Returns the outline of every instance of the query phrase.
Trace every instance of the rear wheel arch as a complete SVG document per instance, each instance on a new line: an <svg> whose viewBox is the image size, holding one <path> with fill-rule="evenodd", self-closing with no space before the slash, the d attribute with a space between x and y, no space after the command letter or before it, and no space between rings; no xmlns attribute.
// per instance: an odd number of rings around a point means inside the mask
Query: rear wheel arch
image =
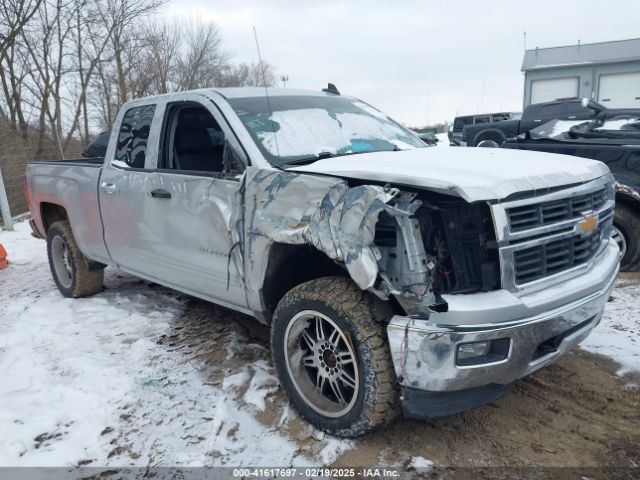
<svg viewBox="0 0 640 480"><path fill-rule="evenodd" d="M504 133L498 130L486 130L479 132L476 136L474 140L474 145L478 145L481 141L492 141L496 142L500 147L506 139Z"/></svg>
<svg viewBox="0 0 640 480"><path fill-rule="evenodd" d="M47 202L42 202L40 205L40 213L45 236L52 225L57 222L62 221L68 221L69 219L68 214L65 207L58 204Z"/></svg>

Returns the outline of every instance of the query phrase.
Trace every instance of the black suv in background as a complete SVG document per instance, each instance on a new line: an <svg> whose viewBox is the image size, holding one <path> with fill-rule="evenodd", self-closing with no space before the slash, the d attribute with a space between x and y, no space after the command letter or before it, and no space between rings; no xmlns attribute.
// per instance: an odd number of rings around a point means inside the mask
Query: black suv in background
<svg viewBox="0 0 640 480"><path fill-rule="evenodd" d="M468 115L455 117L453 124L449 127L448 136L450 144L451 145L459 146L461 141L462 133L465 126L470 125L479 125L492 124L496 122L519 119L521 115L519 112L500 112L498 113L488 113L473 115Z"/></svg>

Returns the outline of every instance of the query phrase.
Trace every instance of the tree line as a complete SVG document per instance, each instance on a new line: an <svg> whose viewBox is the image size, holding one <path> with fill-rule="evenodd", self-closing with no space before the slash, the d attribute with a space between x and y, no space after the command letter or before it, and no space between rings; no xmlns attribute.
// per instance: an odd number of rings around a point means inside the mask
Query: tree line
<svg viewBox="0 0 640 480"><path fill-rule="evenodd" d="M87 144L95 130L109 130L120 106L130 99L148 95L215 86L221 87L262 85L264 80L268 86L276 83L273 69L269 64L237 63L225 49L219 29L213 22L161 20L158 13L167 0L0 0L0 126L33 149L32 158L38 159L45 155L51 156L52 147L62 159L73 144Z"/></svg>

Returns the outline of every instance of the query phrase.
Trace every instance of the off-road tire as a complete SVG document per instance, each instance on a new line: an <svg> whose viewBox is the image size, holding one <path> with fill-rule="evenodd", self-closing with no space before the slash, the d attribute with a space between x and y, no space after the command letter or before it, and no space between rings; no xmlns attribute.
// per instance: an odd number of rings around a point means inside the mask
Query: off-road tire
<svg viewBox="0 0 640 480"><path fill-rule="evenodd" d="M621 260L620 267L622 271L636 271L640 265L640 216L632 210L629 206L618 204L615 209L614 224L620 231L624 237L626 242L626 253Z"/></svg>
<svg viewBox="0 0 640 480"><path fill-rule="evenodd" d="M102 292L104 273L104 269L100 269L90 270L88 261L79 249L72 232L70 225L68 221L58 221L50 226L47 233L47 250L50 269L54 280L60 292L66 297L76 298L90 296ZM65 286L57 274L52 253L52 245L56 237L60 238L66 246L68 253L68 257L71 274L71 281L69 286Z"/></svg>
<svg viewBox="0 0 640 480"><path fill-rule="evenodd" d="M338 437L355 438L390 422L398 416L400 410L398 389L386 334L386 321L393 315L390 306L371 294L361 290L349 279L342 277L325 277L304 283L289 291L280 301L275 311L271 328L271 349L279 380L292 405L302 416L319 429ZM356 401L349 411L337 418L322 415L312 408L297 391L288 372L285 356L285 337L288 324L296 314L306 310L314 310L331 318L350 337L356 352L359 376L359 388Z"/></svg>

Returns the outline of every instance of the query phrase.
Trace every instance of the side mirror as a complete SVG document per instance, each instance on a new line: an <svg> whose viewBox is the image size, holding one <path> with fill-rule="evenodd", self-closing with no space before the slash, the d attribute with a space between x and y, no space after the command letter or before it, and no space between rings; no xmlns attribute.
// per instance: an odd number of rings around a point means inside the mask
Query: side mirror
<svg viewBox="0 0 640 480"><path fill-rule="evenodd" d="M245 167L244 163L230 142L226 138L224 141L223 159L223 163L224 173L230 176L234 176L243 172Z"/></svg>

